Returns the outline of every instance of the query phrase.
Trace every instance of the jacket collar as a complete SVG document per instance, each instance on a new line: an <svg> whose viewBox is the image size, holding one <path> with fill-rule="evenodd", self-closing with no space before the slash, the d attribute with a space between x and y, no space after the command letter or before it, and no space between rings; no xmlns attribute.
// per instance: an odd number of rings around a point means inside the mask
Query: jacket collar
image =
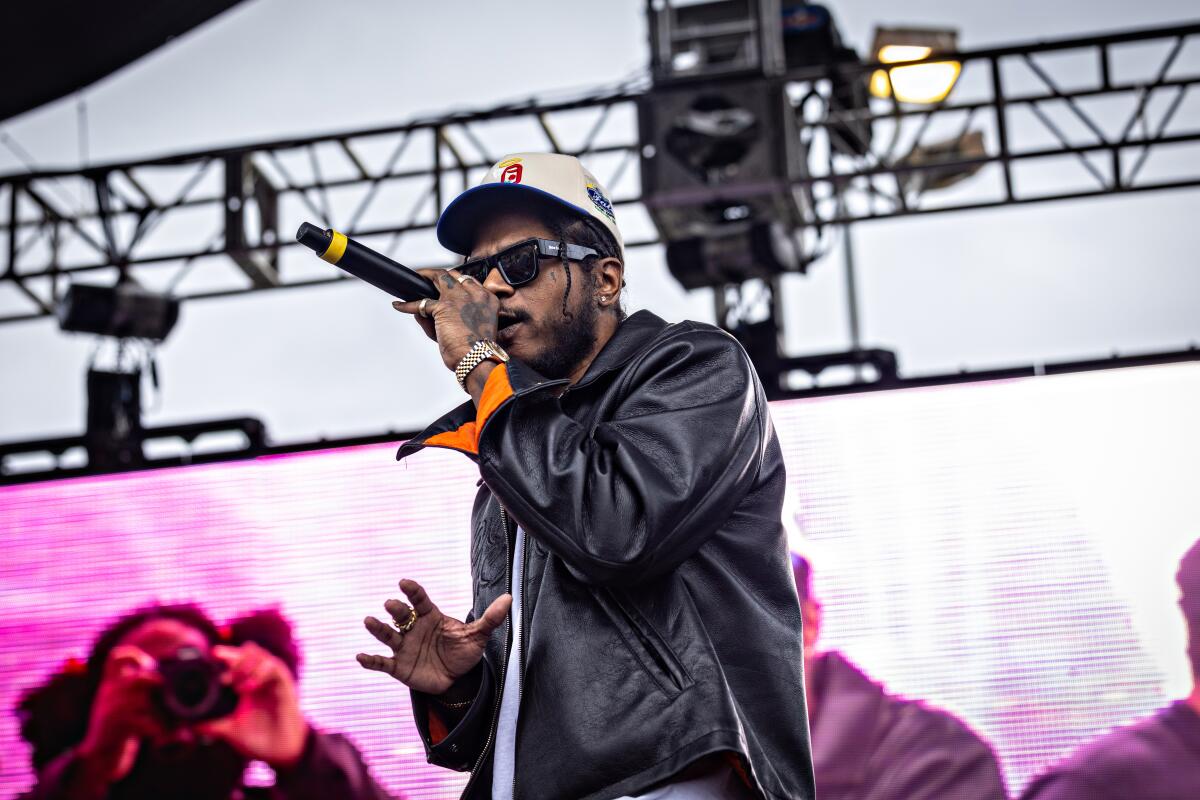
<svg viewBox="0 0 1200 800"><path fill-rule="evenodd" d="M638 354L666 328L668 323L649 311L642 310L635 313L622 322L589 367L585 374L572 388L584 386L623 366ZM438 434L456 430L476 417L474 402L468 401L440 417L419 434L401 446L395 458L400 460L422 448L426 440ZM561 385L562 381L546 381L518 362L510 366L515 392L518 396L540 388Z"/></svg>
<svg viewBox="0 0 1200 800"><path fill-rule="evenodd" d="M607 373L620 368L639 353L667 327L668 323L649 311L641 310L624 320L593 361L584 375L571 389L585 386Z"/></svg>

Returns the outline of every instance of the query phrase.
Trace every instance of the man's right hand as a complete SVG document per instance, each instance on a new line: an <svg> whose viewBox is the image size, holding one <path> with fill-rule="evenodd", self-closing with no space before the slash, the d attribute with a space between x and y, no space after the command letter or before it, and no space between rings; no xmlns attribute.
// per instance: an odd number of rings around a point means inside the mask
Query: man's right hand
<svg viewBox="0 0 1200 800"><path fill-rule="evenodd" d="M82 763L89 784L100 783L107 785L120 780L130 771L136 759L141 741L162 738L165 734L165 728L153 700L155 690L161 683L155 660L141 649L131 645L119 645L112 650L106 662L103 676L92 706L87 732L84 739L76 749L76 756Z"/></svg>
<svg viewBox="0 0 1200 800"><path fill-rule="evenodd" d="M363 624L375 638L392 650L392 657L359 653L356 658L364 668L387 673L412 689L437 696L449 690L456 680L470 671L482 658L485 645L493 631L503 623L510 610L512 597L506 594L496 599L477 620L467 623L445 616L432 602L423 588L412 580L401 580L399 586L412 606L391 598L383 605L396 625L405 626L415 609L416 619L405 634L371 616L366 617Z"/></svg>

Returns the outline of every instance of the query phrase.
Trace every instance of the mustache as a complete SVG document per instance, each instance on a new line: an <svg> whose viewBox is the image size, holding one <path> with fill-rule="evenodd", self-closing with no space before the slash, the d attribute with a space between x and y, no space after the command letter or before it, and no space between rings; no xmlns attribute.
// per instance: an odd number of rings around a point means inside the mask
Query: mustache
<svg viewBox="0 0 1200 800"><path fill-rule="evenodd" d="M517 323L529 321L531 318L527 312L519 309L505 309L501 308L498 313L498 321L501 328Z"/></svg>

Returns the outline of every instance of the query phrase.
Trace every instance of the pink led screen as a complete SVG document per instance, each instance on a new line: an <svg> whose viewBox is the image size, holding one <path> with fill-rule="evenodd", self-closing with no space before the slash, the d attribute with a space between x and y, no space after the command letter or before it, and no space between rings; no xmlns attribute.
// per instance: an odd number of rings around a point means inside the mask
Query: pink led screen
<svg viewBox="0 0 1200 800"><path fill-rule="evenodd" d="M1195 492L1200 436L1200 365L1178 365L777 403L773 411L789 468L788 524L795 546L810 556L825 614L821 646L839 649L894 692L921 698L967 719L999 752L1011 790L1018 790L1042 767L1075 745L1186 693L1189 680L1172 576L1181 553L1200 533L1200 493ZM407 798L455 798L464 777L427 766L411 723L406 692L388 678L360 670L353 655L373 644L359 623L364 614L377 613L401 576L420 579L443 608L460 614L468 610L467 523L477 474L458 454L429 450L397 466L391 446L368 446L118 476L41 483L0 489L4 555L0 562L0 796L9 797L31 785L27 752L10 711L23 691L41 682L68 657L84 657L94 635L114 615L151 600L200 602L218 621L267 605L280 608L293 622L304 653L302 703L314 725L350 735L387 788Z"/></svg>

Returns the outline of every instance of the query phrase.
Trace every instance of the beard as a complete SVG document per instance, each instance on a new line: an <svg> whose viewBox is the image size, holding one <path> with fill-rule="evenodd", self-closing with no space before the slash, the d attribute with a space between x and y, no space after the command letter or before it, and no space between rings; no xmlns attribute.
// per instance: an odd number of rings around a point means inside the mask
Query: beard
<svg viewBox="0 0 1200 800"><path fill-rule="evenodd" d="M570 314L559 313L540 325L539 339L550 344L539 353L524 359L527 364L540 374L549 379L567 378L591 352L595 345L598 310L595 304L585 300ZM585 292L585 299L590 294Z"/></svg>

